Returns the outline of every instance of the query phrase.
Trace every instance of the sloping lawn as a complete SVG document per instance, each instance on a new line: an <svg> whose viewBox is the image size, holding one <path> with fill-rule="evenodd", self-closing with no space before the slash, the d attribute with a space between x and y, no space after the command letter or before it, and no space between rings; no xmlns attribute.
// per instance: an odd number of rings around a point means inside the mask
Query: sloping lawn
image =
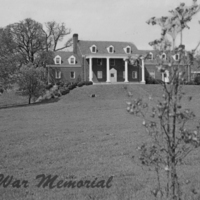
<svg viewBox="0 0 200 200"><path fill-rule="evenodd" d="M24 104L28 104L28 98L24 96L18 95L13 91L9 91L7 92L5 91L4 93L0 95L0 108L5 107L16 106Z"/></svg>
<svg viewBox="0 0 200 200"><path fill-rule="evenodd" d="M130 85L127 89L121 85L87 86L73 90L68 95L61 97L60 101L50 104L44 104L33 106L0 109L0 174L13 176L12 183L16 179L28 181L28 187L13 188L11 184L5 189L1 184L1 175L0 178L0 199L35 200L73 200L77 199L84 200L100 200L149 199L154 199L150 194L150 189L155 186L154 173L145 171L137 164L133 158L139 145L148 139L141 125L142 119L132 116L126 112L127 91L131 91L135 98L140 97L147 100L151 96L156 99L157 97L162 95L162 90L156 85ZM61 179L66 181L73 180L87 180L94 181L96 177L96 182L103 180L107 181L112 175L111 188L88 188L84 187L78 188L61 188L37 187L41 179L36 179L36 176L41 174L50 175L59 175L55 182L56 184ZM200 171L199 167L200 161L199 151L195 151L181 171L186 178L191 177L192 181L198 179L200 175ZM199 118L200 104L200 97L199 93L200 89L198 86L188 86L184 88L189 94L195 96L191 103L192 107ZM95 98L90 97L91 94L97 94ZM13 185L21 185L16 183Z"/></svg>

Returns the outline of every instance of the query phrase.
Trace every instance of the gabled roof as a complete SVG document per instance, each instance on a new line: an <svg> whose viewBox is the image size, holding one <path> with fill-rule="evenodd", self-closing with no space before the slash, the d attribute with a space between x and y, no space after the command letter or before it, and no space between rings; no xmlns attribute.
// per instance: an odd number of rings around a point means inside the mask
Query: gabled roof
<svg viewBox="0 0 200 200"><path fill-rule="evenodd" d="M93 54L110 54L107 49L109 46L113 46L114 48L114 54L126 54L126 52L124 50L125 47L130 46L132 52L130 53L137 53L138 51L137 47L132 43L128 42L124 42L110 41L89 41L79 40L78 43L78 45L82 54L84 55ZM90 49L90 48L93 44L94 45L97 47L97 53L92 53Z"/></svg>
<svg viewBox="0 0 200 200"><path fill-rule="evenodd" d="M145 64L151 64L149 65L153 64L156 65L154 64L158 64L156 58L159 56L160 52L156 50L138 50L139 54L144 56L151 52L153 55L153 60L147 59L145 60ZM166 54L166 59L169 58L170 54L171 56L171 52L169 51L164 51L166 52L162 52ZM166 62L167 64L167 59ZM174 62L176 63L175 60Z"/></svg>
<svg viewBox="0 0 200 200"><path fill-rule="evenodd" d="M57 64L58 65L49 65L51 66L66 67L64 66L71 67L80 67L81 65L81 61L80 61L78 56L72 52L60 51L56 51L58 52L54 52L54 59L58 54L61 58L61 65ZM71 56L74 56L76 59L76 64L70 64L68 60Z"/></svg>

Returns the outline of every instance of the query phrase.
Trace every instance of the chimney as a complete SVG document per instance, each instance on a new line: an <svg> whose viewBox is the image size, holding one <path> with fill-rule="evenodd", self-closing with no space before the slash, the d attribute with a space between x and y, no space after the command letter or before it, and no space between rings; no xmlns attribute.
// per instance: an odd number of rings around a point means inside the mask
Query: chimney
<svg viewBox="0 0 200 200"><path fill-rule="evenodd" d="M78 34L73 34L73 53L76 54L77 54L77 46L78 38Z"/></svg>

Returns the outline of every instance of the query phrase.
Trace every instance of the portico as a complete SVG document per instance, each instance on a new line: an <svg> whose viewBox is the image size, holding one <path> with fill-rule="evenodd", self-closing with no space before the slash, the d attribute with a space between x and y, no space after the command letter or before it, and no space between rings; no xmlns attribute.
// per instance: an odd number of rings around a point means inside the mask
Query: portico
<svg viewBox="0 0 200 200"><path fill-rule="evenodd" d="M135 65L131 65L129 62L130 55L104 55L88 55L87 54L86 59L89 59L89 81L91 81L95 83L93 75L94 75L94 67L95 69L94 60L97 59L104 59L105 61L105 65L101 66L106 68L105 69L106 74L105 81L101 81L101 82L110 83L116 82L127 83L132 82L145 83L145 74L144 61L142 57L140 57L140 64L136 66ZM113 60L117 61L120 60L121 65L120 67L118 63L118 69L112 70L116 67L112 65L111 64L110 60L114 61ZM123 73L123 79L120 79L121 78L119 77L115 77L118 73L121 77ZM138 55L131 55L131 58L138 58ZM105 76L105 72L101 77ZM121 80L120 82L119 79ZM134 70L135 68L135 72ZM116 74L115 72L116 70Z"/></svg>

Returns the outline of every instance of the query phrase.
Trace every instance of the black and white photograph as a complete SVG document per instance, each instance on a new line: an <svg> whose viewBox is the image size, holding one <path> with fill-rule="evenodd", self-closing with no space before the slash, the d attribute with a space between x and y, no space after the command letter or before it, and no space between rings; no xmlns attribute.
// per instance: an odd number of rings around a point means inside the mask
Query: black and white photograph
<svg viewBox="0 0 200 200"><path fill-rule="evenodd" d="M35 0L0 0L0 200L200 200L200 0Z"/></svg>

